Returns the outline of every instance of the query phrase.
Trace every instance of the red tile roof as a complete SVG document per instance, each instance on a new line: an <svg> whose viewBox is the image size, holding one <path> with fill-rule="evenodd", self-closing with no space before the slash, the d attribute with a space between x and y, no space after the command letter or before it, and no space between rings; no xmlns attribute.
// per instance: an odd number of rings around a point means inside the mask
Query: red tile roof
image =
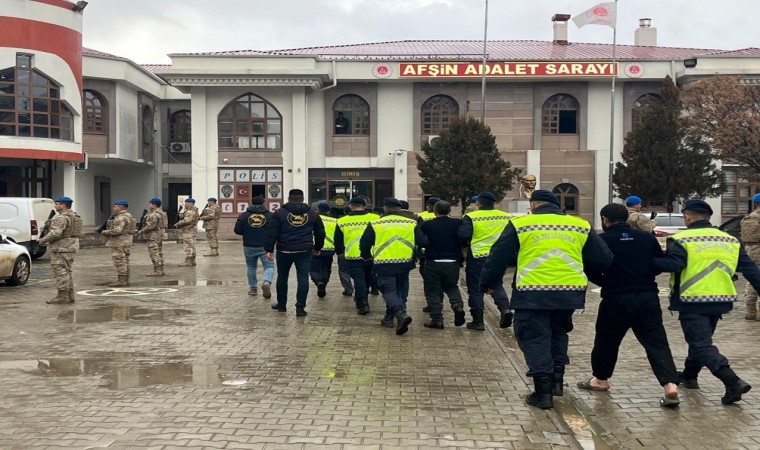
<svg viewBox="0 0 760 450"><path fill-rule="evenodd" d="M140 66L145 70L150 73L156 74L155 73L156 70L167 69L172 68L171 64L141 64Z"/></svg>
<svg viewBox="0 0 760 450"><path fill-rule="evenodd" d="M175 54L189 56L287 56L310 55L317 56L323 59L364 60L477 60L482 56L483 42L478 40L406 40L400 41L273 50L262 51L250 50ZM559 44L548 41L520 40L495 40L488 42L488 58L496 60L594 60L611 59L612 44L577 43ZM622 45L617 45L616 54L619 60L664 60L689 58L699 55L720 53L726 50Z"/></svg>
<svg viewBox="0 0 760 450"><path fill-rule="evenodd" d="M124 60L125 58L92 49L84 47L82 49L83 56L87 56L103 58L109 59Z"/></svg>
<svg viewBox="0 0 760 450"><path fill-rule="evenodd" d="M756 57L760 57L760 48L754 47L727 51L719 51L712 53L707 54L707 56L741 56Z"/></svg>

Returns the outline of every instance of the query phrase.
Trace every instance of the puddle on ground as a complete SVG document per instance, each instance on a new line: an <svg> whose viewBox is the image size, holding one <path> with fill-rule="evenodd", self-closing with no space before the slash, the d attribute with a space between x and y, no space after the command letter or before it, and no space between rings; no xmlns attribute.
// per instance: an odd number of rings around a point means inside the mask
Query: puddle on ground
<svg viewBox="0 0 760 450"><path fill-rule="evenodd" d="M125 322L131 320L162 320L187 315L193 312L189 310L179 309L154 309L135 306L108 306L104 307L91 309L78 309L61 312L58 316L59 320L67 321L71 323L91 323L114 322Z"/></svg>
<svg viewBox="0 0 760 450"><path fill-rule="evenodd" d="M18 369L47 377L102 376L108 383L101 386L116 390L143 386L162 385L192 385L202 387L217 387L222 386L224 377L218 364L206 364L183 362L170 362L150 365L145 367L115 367L124 360L89 358L81 359L63 358L54 359L9 361L0 361L0 370L6 369Z"/></svg>
<svg viewBox="0 0 760 450"><path fill-rule="evenodd" d="M555 401L555 409L560 415L567 426L571 429L576 440L583 450L611 450L613 447L608 444L594 431L589 423L579 410L568 401Z"/></svg>
<svg viewBox="0 0 760 450"><path fill-rule="evenodd" d="M248 281L235 281L217 280L212 279L208 280L157 280L153 283L157 286L215 286L237 284L246 284Z"/></svg>

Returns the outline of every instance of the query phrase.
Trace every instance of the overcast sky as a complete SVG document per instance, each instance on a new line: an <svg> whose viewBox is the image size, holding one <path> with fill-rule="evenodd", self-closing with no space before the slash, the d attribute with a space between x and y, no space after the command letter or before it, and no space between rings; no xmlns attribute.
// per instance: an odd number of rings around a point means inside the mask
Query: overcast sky
<svg viewBox="0 0 760 450"><path fill-rule="evenodd" d="M84 46L131 59L139 63L170 63L167 54L176 53L251 49L264 50L402 40L461 39L482 40L485 0L90 0L84 12ZM760 5L759 0L620 0L618 4L618 44L632 44L639 17L650 17L658 31L658 44L664 46L723 49L730 50L749 47L760 47L760 28L754 15ZM489 0L488 39L527 40L552 40L551 16L556 13L580 14L600 0ZM612 29L593 24L580 29L570 22L568 39L573 42L612 43Z"/></svg>

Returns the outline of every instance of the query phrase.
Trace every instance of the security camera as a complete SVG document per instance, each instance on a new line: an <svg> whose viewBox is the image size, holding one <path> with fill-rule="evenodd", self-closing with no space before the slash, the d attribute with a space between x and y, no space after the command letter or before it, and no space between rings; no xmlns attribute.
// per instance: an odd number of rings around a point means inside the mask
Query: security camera
<svg viewBox="0 0 760 450"><path fill-rule="evenodd" d="M397 149L396 151L395 149L395 155L400 156L402 156L404 154L405 150L401 149Z"/></svg>

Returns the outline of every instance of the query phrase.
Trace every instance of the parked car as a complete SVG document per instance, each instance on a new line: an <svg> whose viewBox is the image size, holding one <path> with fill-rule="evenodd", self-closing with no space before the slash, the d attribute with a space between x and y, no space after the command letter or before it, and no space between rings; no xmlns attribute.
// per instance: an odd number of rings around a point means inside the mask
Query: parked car
<svg viewBox="0 0 760 450"><path fill-rule="evenodd" d="M10 237L15 242L27 248L32 259L37 259L45 254L47 247L38 245L37 242L45 222L55 212L53 199L45 198L5 197L0 197L0 234Z"/></svg>
<svg viewBox="0 0 760 450"><path fill-rule="evenodd" d="M25 284L28 280L31 272L31 257L29 251L23 246L16 243L10 238L4 235L0 235L0 280L5 280L6 284L14 286Z"/></svg>
<svg viewBox="0 0 760 450"><path fill-rule="evenodd" d="M739 240L741 243L741 222L745 215L744 213L740 215L732 218L724 222L718 226L718 229L727 233Z"/></svg>
<svg viewBox="0 0 760 450"><path fill-rule="evenodd" d="M672 235L684 230L687 228L682 213L658 213L654 220L655 220L656 224L653 232L663 248L665 248L667 238Z"/></svg>

